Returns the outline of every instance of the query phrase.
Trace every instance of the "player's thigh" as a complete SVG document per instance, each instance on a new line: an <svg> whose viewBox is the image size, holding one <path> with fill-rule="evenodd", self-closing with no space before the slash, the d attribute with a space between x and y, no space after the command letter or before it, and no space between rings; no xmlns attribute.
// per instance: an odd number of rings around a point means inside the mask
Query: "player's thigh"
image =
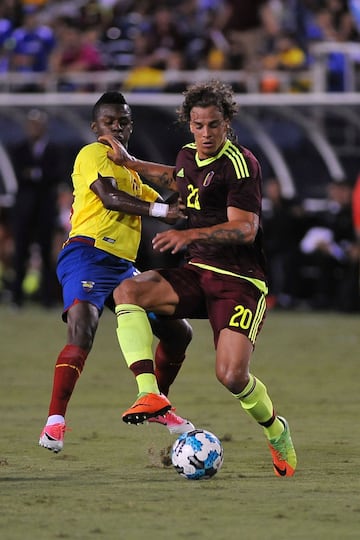
<svg viewBox="0 0 360 540"><path fill-rule="evenodd" d="M169 282L172 288L175 292L177 296L176 308L173 314L173 318L181 319L186 318L207 318L206 301L206 295L201 281L201 277L204 271L185 263L182 267L172 268L166 268L158 271L165 280Z"/></svg>
<svg viewBox="0 0 360 540"><path fill-rule="evenodd" d="M138 274L133 278L124 280L114 291L114 296L115 304L134 304L139 306L148 311L153 311L156 313L167 315L172 315L174 312L179 299L177 294L170 283L156 271L151 270Z"/></svg>
<svg viewBox="0 0 360 540"><path fill-rule="evenodd" d="M213 329L215 344L217 348L220 331L227 327L232 332L241 334L247 337L254 346L257 337L262 327L266 314L266 302L264 294L252 284L245 280L230 276L213 275L215 276L208 281L209 292L207 296L209 320Z"/></svg>

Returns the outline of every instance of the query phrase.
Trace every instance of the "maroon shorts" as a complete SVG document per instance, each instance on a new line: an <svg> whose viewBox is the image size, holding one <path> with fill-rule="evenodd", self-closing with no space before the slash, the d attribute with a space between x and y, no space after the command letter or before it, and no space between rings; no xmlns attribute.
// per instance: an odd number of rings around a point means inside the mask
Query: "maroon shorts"
<svg viewBox="0 0 360 540"><path fill-rule="evenodd" d="M266 303L265 296L256 286L244 279L219 273L188 264L178 268L172 268L157 270L172 286L179 297L179 302L172 318L208 318L213 330L215 346L217 345L219 334L224 327L246 335L253 344L264 322L266 311Z"/></svg>

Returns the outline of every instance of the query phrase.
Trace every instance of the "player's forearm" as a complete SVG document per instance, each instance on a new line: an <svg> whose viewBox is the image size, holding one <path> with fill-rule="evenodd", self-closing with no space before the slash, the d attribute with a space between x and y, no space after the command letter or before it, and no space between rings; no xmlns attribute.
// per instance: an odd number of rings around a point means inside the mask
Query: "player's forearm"
<svg viewBox="0 0 360 540"><path fill-rule="evenodd" d="M140 159L135 159L130 162L128 166L137 172L142 176L157 186L168 189L176 190L176 182L174 178L174 174L175 168L172 166L139 160Z"/></svg>
<svg viewBox="0 0 360 540"><path fill-rule="evenodd" d="M170 229L156 234L152 241L153 248L157 251L164 252L169 250L174 254L193 243L220 244L224 245L245 244L249 244L253 242L256 234L250 233L251 225L249 224L245 225L243 221L241 226L233 223L224 223L212 227L198 228L191 228L183 230Z"/></svg>
<svg viewBox="0 0 360 540"><path fill-rule="evenodd" d="M106 209L117 211L125 214L141 216L149 216L171 222L185 216L177 203L173 204L169 204L158 201L149 203L123 192L117 191L118 192L108 193L102 197L102 201Z"/></svg>
<svg viewBox="0 0 360 540"><path fill-rule="evenodd" d="M102 200L103 204L106 209L121 212L126 214L142 216L148 216L150 209L150 203L137 198L128 194L124 192L117 191L112 193L108 193L102 196Z"/></svg>
<svg viewBox="0 0 360 540"><path fill-rule="evenodd" d="M188 229L190 242L197 242L213 244L250 244L254 242L257 231L250 222L239 222L235 224L234 222L227 222L213 226L202 228Z"/></svg>

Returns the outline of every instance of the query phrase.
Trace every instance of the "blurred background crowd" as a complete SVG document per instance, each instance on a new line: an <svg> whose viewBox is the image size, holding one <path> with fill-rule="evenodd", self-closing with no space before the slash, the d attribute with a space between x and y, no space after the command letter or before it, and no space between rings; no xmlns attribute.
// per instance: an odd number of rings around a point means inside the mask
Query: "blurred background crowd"
<svg viewBox="0 0 360 540"><path fill-rule="evenodd" d="M84 85L69 81L65 74L76 72L105 72L111 70L122 72L122 88L128 91L158 90L177 91L185 85L180 76L169 79L168 72L180 70L235 70L260 75L258 82L262 92L276 91L281 84L281 78L270 75L274 70L298 73L311 68L316 58L315 44L331 43L333 49L326 57L329 90L342 90L346 59L341 44L360 42L360 6L358 0L162 0L155 2L148 0L2 0L0 7L0 73L32 73L45 75L16 88L25 91L44 91L54 75L56 88L62 91L84 89ZM291 81L291 89L295 91L308 91L311 83L305 73ZM248 91L246 79L233 80L236 91ZM360 52L355 47L351 60L357 63L360 59Z"/></svg>
<svg viewBox="0 0 360 540"><path fill-rule="evenodd" d="M2 0L0 6L0 93L88 92L98 97L100 91L116 89L128 93L144 92L179 93L202 73L223 75L237 93L275 93L279 92L306 93L314 90L310 72L319 60L319 45L323 46L326 78L325 92L344 92L349 57L356 77L360 56L360 0L158 0L71 0ZM324 188L321 206L310 210L301 191L291 196L283 192L281 179L265 166L263 220L269 269L270 291L267 304L274 309L314 309L359 312L360 181L354 172L351 177L331 178ZM45 109L31 107L26 112L23 137L11 139L4 130L9 123L0 122L1 138L16 178L17 188L12 204L0 205L0 301L20 309L26 301L35 301L48 308L61 301L55 274L56 257L69 229L69 214L72 198L70 179L72 158L81 145L77 141L67 161L63 149L54 141L52 121ZM150 222L145 221L145 233L139 256L138 267L146 266L151 258L149 239L154 231ZM154 265L171 264L171 261L157 259Z"/></svg>

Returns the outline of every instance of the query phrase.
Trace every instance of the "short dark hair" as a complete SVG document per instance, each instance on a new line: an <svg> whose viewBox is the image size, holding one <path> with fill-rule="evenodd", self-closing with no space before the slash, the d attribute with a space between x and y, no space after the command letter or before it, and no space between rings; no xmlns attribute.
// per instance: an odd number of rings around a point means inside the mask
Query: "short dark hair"
<svg viewBox="0 0 360 540"><path fill-rule="evenodd" d="M114 104L117 105L128 105L126 100L124 96L120 92L113 91L107 92L102 95L94 105L92 111L92 120L95 121L98 115L99 110L102 105Z"/></svg>

